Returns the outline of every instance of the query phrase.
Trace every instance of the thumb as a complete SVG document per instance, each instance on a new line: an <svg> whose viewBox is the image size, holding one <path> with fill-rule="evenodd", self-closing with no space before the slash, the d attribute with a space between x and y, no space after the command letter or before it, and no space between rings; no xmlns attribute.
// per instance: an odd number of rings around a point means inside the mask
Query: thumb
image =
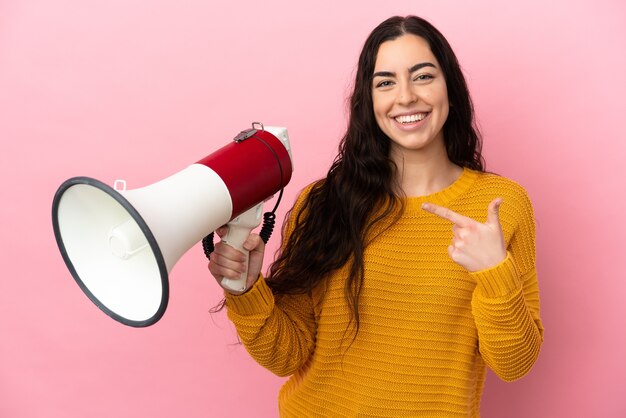
<svg viewBox="0 0 626 418"><path fill-rule="evenodd" d="M490 203L488 208L487 223L488 224L500 226L499 214L499 210L503 200L502 198L496 198Z"/></svg>
<svg viewBox="0 0 626 418"><path fill-rule="evenodd" d="M250 234L242 246L248 251L253 251L258 250L262 251L264 248L264 244L259 235L257 234Z"/></svg>

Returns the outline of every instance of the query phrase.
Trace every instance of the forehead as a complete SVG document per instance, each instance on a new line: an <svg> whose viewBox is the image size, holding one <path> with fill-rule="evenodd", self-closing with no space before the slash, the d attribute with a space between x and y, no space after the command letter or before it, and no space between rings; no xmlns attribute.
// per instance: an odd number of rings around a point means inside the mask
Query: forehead
<svg viewBox="0 0 626 418"><path fill-rule="evenodd" d="M411 34L406 34L392 40L383 42L380 46L377 54L374 71L395 71L401 69L407 69L420 62L429 62L436 65L439 69L439 65L427 42L424 38Z"/></svg>

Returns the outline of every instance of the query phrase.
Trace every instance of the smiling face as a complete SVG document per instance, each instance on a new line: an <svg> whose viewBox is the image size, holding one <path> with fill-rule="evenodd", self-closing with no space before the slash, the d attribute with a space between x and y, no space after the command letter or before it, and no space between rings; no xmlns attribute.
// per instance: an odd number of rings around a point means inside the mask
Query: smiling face
<svg viewBox="0 0 626 418"><path fill-rule="evenodd" d="M391 151L392 158L401 155L405 156L407 152L423 152L434 148L445 149L442 129L449 112L449 107L446 83L443 73L427 42L422 38L411 34L407 34L381 44L378 51L375 64L372 85L372 99L375 118L380 128L392 140Z"/></svg>

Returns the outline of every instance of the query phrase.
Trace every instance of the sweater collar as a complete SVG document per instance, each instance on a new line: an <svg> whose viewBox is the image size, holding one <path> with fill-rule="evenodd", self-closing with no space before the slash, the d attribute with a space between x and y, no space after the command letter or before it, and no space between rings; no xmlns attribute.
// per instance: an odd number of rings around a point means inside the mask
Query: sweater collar
<svg viewBox="0 0 626 418"><path fill-rule="evenodd" d="M421 204L427 202L445 206L446 205L468 190L476 180L480 173L465 167L460 176L449 186L437 192L428 195L415 197L408 197L405 199L406 209L421 209Z"/></svg>

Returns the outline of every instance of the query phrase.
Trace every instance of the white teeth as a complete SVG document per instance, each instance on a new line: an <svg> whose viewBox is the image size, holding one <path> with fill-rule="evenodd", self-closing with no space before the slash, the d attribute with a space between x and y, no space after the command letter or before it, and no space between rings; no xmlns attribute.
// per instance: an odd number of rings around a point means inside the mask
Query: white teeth
<svg viewBox="0 0 626 418"><path fill-rule="evenodd" d="M394 119L400 123L412 123L417 122L422 120L426 117L427 113L418 113L420 114L407 115L399 116Z"/></svg>

